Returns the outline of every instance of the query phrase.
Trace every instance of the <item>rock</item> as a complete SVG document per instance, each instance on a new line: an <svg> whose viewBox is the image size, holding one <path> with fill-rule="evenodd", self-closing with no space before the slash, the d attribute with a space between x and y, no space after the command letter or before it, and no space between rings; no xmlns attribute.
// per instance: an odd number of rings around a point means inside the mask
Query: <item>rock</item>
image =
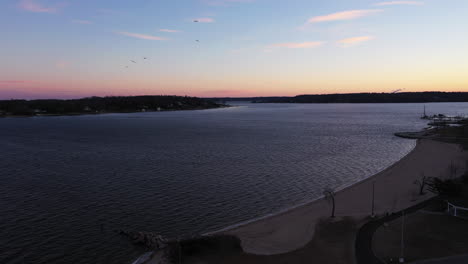
<svg viewBox="0 0 468 264"><path fill-rule="evenodd" d="M141 245L146 247L150 249L162 249L166 247L168 242L166 239L165 239L160 235L150 232L137 232L133 231L129 232L128 231L120 230L118 233L129 238L132 243L136 245Z"/></svg>

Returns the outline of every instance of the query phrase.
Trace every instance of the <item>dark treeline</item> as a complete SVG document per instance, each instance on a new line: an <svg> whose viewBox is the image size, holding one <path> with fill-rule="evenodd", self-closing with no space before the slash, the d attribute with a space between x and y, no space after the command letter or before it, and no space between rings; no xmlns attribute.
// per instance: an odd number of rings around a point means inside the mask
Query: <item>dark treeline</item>
<svg viewBox="0 0 468 264"><path fill-rule="evenodd" d="M408 93L365 93L343 94L308 95L300 95L293 97L263 98L257 98L254 102L261 103L415 103L438 102L468 102L468 93L464 92L415 92L411 93L407 92Z"/></svg>
<svg viewBox="0 0 468 264"><path fill-rule="evenodd" d="M288 98L292 98L290 97L215 97L213 98L206 98L208 99L217 102L231 102L229 101L235 102L233 101L242 102L255 102L272 101L284 99Z"/></svg>
<svg viewBox="0 0 468 264"><path fill-rule="evenodd" d="M40 100L0 100L0 115L6 116L9 115L51 115L74 114L99 113L122 112L156 111L173 110L181 110L204 109L221 107L221 105L209 100L194 97L170 96L127 96L125 97L92 97L79 99L65 100L48 99Z"/></svg>

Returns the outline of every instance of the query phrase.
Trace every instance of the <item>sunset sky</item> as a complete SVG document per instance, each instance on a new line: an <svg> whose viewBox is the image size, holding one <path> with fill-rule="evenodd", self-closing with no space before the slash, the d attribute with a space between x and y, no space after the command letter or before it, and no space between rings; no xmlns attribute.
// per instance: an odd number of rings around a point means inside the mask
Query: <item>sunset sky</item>
<svg viewBox="0 0 468 264"><path fill-rule="evenodd" d="M0 99L21 98L75 98L87 96L161 94L200 96L262 96L362 92L389 92L399 89L409 92L418 91L468 91L468 0L383 1L363 0L117 0L107 1L85 0L0 0Z"/></svg>

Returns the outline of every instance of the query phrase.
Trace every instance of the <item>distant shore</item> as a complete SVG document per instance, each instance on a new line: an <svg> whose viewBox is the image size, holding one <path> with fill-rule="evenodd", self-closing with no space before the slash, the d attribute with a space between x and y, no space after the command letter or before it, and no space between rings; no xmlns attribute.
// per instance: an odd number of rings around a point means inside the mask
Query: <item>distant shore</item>
<svg viewBox="0 0 468 264"><path fill-rule="evenodd" d="M399 90L389 93L347 93L325 94L306 94L294 96L273 96L251 97L220 97L206 98L208 99L218 101L249 101L253 103L310 103L319 104L354 103L358 104L371 103L417 103L468 102L468 92L438 92L434 91L420 92L404 92Z"/></svg>
<svg viewBox="0 0 468 264"><path fill-rule="evenodd" d="M127 113L131 114L136 113L148 113L163 112L184 111L206 110L224 108L229 108L233 106L225 105L224 105L214 108L203 108L181 109L173 109L163 110L155 111L157 110L141 111L124 111L102 112L94 112L75 113L53 114L47 114L25 115L7 115L9 114L0 115L0 118L20 118L41 117L47 117L68 116L73 116L94 115L116 114L123 114Z"/></svg>
<svg viewBox="0 0 468 264"><path fill-rule="evenodd" d="M468 92L408 92L396 91L391 93L359 93L337 94L322 94L300 95L292 97L266 97L252 98L252 101L256 103L424 103L447 102L468 102Z"/></svg>
<svg viewBox="0 0 468 264"><path fill-rule="evenodd" d="M133 96L117 97L95 97L67 100L50 99L34 100L0 100L0 117L22 117L45 116L66 116L87 115L117 113L157 112L164 111L193 110L201 110L228 107L227 105L218 103L213 101L195 97L181 96Z"/></svg>

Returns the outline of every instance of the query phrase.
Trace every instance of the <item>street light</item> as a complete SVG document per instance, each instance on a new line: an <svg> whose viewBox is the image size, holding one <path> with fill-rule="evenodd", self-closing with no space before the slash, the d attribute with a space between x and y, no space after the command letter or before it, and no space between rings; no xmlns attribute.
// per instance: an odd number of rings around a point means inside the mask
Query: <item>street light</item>
<svg viewBox="0 0 468 264"><path fill-rule="evenodd" d="M400 254L399 263L403 263L405 262L404 255L404 219L405 221L404 209L402 212L402 217L401 240L401 250Z"/></svg>
<svg viewBox="0 0 468 264"><path fill-rule="evenodd" d="M371 217L374 218L375 216L374 212L375 198L375 181L373 181L372 184L372 210Z"/></svg>

